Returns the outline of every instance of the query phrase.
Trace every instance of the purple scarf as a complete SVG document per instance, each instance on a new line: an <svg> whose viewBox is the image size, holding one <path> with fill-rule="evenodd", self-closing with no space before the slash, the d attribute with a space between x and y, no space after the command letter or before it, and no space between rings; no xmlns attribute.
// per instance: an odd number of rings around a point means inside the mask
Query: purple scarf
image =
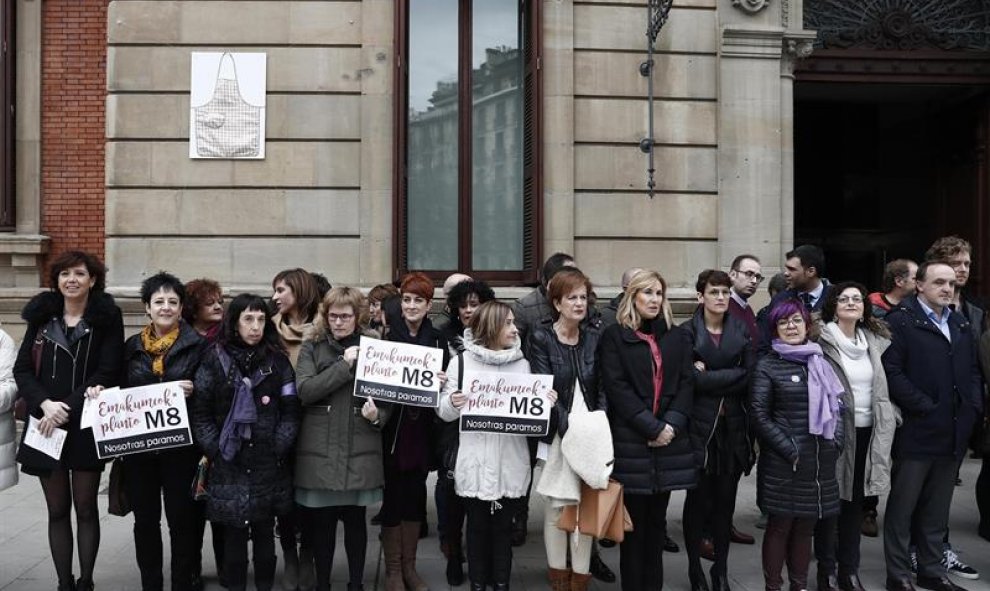
<svg viewBox="0 0 990 591"><path fill-rule="evenodd" d="M232 404L221 431L219 446L223 460L232 461L240 449L242 441L252 439L252 425L257 422L257 410L254 399L252 381L248 378L241 376L239 371L235 369L237 379L234 385L234 394Z"/></svg>
<svg viewBox="0 0 990 591"><path fill-rule="evenodd" d="M844 390L833 369L824 358L821 347L817 344L809 342L801 345L789 345L776 338L772 342L772 349L779 354L782 359L808 365L808 392L809 434L819 435L828 440L834 439L840 412L840 398Z"/></svg>

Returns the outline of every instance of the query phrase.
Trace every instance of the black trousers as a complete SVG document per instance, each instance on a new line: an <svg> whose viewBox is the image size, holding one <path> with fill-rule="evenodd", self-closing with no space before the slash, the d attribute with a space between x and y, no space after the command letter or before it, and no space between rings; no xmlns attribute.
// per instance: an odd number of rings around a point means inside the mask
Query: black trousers
<svg viewBox="0 0 990 591"><path fill-rule="evenodd" d="M161 516L163 499L170 540L172 591L184 591L189 589L193 574L200 572L202 538L198 534L202 508L192 498L190 490L200 457L199 451L191 447L172 450L131 455L124 460L125 487L134 515L133 531L137 561L141 576L141 583L143 591L161 591L164 587L162 570L163 564L163 546L161 532Z"/></svg>
<svg viewBox="0 0 990 591"><path fill-rule="evenodd" d="M312 545L316 574L316 591L325 591L330 589L331 572L335 550L337 525L338 519L344 523L344 544L348 562L349 580L350 585L361 585L365 566L367 539L366 507L361 506L332 506L319 508L305 508L303 515L312 531Z"/></svg>
<svg viewBox="0 0 990 591"><path fill-rule="evenodd" d="M439 525L443 528L440 533L442 540L459 548L462 540L466 512L464 499L456 494L452 471L446 471L441 468L438 472L438 478L435 492L437 499L438 513L443 510L443 517L438 519Z"/></svg>
<svg viewBox="0 0 990 591"><path fill-rule="evenodd" d="M271 591L273 586L276 564L274 536L274 518L252 522L246 527L224 526L225 558L225 568L229 591L244 591L246 587L248 555L248 541L252 541L256 591Z"/></svg>
<svg viewBox="0 0 990 591"><path fill-rule="evenodd" d="M648 495L626 494L624 500L634 528L632 532L626 532L624 541L620 545L620 561L621 587L623 591L659 591L663 585L662 549L666 535L666 512L671 493L657 493Z"/></svg>
<svg viewBox="0 0 990 591"><path fill-rule="evenodd" d="M484 501L472 498L463 498L467 521L466 529L468 574L471 582L484 585L489 580L495 583L509 583L511 572L512 555L511 536L513 519L517 515L524 500L520 498L502 498L497 501Z"/></svg>
<svg viewBox="0 0 990 591"><path fill-rule="evenodd" d="M381 523L383 527L394 527L405 521L419 522L423 520L427 497L426 486L427 471L423 470L400 470L394 455L387 455L384 462L384 481L383 502L381 510Z"/></svg>
<svg viewBox="0 0 990 591"><path fill-rule="evenodd" d="M856 432L856 445L851 499L840 501L840 515L819 521L815 528L814 549L819 571L836 574L836 565L842 574L853 574L858 571L860 564L860 548L864 501L865 466L873 427L857 427Z"/></svg>
<svg viewBox="0 0 990 591"><path fill-rule="evenodd" d="M977 504L979 512L979 535L990 541L990 455L984 453L982 461L981 470L977 480L975 489Z"/></svg>
<svg viewBox="0 0 990 591"><path fill-rule="evenodd" d="M895 459L893 463L891 489L886 506L884 525L884 549L888 578L907 579L911 576L908 546L912 538L917 545L918 576L933 577L944 577L945 571L940 564L943 553L943 538L946 531L957 471L957 462L950 457L940 458L925 458Z"/></svg>
<svg viewBox="0 0 990 591"><path fill-rule="evenodd" d="M740 474L716 475L701 474L697 488L688 490L683 509L683 526L689 569L692 577L702 573L700 559L700 543L704 533L710 534L713 541L715 559L712 572L724 575L727 569L727 558L730 545L731 528Z"/></svg>

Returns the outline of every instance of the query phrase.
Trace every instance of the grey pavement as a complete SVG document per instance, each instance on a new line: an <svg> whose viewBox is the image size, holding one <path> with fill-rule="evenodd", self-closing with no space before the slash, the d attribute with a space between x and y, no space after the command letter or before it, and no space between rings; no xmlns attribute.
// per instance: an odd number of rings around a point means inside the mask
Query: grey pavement
<svg viewBox="0 0 990 591"><path fill-rule="evenodd" d="M47 545L45 505L37 479L22 474L20 484L0 493L0 591L34 591L56 589L55 577ZM956 488L951 517L952 540L962 559L981 572L982 580L972 581L954 578L956 583L974 591L990 591L990 543L976 536L977 511L973 491L980 464L974 460L966 460L962 469L963 485ZM106 515L106 494L100 494L102 541L95 576L96 588L101 591L132 591L140 589L131 533L132 518ZM515 590L548 589L542 531L542 506L534 499L529 526L530 534L526 545L515 550L512 585ZM751 546L732 544L729 567L730 583L735 591L756 591L763 588L759 543ZM445 581L443 560L436 537L435 509L430 502L431 535L420 543L418 569L433 590L450 589ZM868 590L883 590L885 574L883 565L882 538L863 538L862 580ZM755 504L755 476L744 478L740 487L735 522L740 529L754 533L760 542L763 533L753 526L759 514ZM370 527L365 585L369 591L383 588L383 568L376 527ZM664 555L666 589L689 590L686 558L682 548L680 553ZM681 515L684 493L674 493L668 513L669 532L680 544L683 540ZM333 572L334 589L342 589L346 580L346 567L342 539L342 528L338 528L337 552ZM207 591L222 590L216 580L211 546L208 538L204 543L204 575ZM603 558L614 570L618 571L618 548L601 550ZM620 586L595 583L592 589L618 590Z"/></svg>

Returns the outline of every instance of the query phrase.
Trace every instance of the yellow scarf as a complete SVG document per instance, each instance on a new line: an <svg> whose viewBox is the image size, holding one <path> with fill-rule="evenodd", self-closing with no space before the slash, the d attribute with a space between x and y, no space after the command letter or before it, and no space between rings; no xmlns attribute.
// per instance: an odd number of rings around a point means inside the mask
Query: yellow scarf
<svg viewBox="0 0 990 591"><path fill-rule="evenodd" d="M171 331L163 337L157 338L153 328L150 324L141 331L141 338L142 344L146 352L152 356L152 370L155 375L160 377L164 375L164 357L177 340L180 332L178 325Z"/></svg>

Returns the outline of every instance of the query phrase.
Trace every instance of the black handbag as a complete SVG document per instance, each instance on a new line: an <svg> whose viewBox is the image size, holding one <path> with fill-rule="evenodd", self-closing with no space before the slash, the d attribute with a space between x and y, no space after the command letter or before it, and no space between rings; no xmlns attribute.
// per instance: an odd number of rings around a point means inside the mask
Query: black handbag
<svg viewBox="0 0 990 591"><path fill-rule="evenodd" d="M108 514L119 516L125 516L131 512L131 506L125 490L125 479L123 461L118 458L112 462L109 478L108 493Z"/></svg>

